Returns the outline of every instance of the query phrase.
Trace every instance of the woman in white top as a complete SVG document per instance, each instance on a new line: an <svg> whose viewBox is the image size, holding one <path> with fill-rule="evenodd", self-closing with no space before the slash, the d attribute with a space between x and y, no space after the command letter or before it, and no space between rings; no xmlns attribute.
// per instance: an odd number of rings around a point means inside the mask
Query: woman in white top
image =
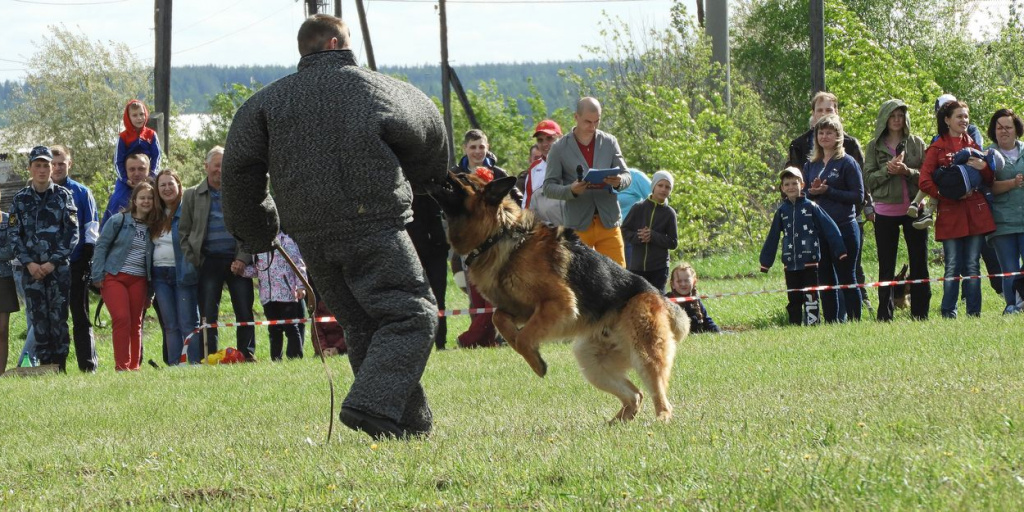
<svg viewBox="0 0 1024 512"><path fill-rule="evenodd" d="M161 323L167 345L168 364L175 365L182 361L184 340L199 324L197 301L197 272L182 254L178 226L183 190L179 176L172 170L166 168L157 175L157 207L163 214L163 221L153 229L153 286L156 298L156 306L159 310ZM188 362L199 363L202 357L202 344L189 342Z"/></svg>

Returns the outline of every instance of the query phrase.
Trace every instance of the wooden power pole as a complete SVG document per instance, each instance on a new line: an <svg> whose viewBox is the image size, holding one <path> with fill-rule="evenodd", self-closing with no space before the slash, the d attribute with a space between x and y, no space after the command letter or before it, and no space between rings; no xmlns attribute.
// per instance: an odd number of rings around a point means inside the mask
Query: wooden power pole
<svg viewBox="0 0 1024 512"><path fill-rule="evenodd" d="M449 70L447 36L446 0L439 0L440 29L441 39L441 62L442 96L442 104L444 112L444 123L447 134L449 153L449 162L455 162L454 142L452 132L453 126L452 122L450 81Z"/></svg>
<svg viewBox="0 0 1024 512"><path fill-rule="evenodd" d="M824 0L810 0L809 15L810 22L809 26L810 38L810 60L812 87L812 95L820 91L826 91L825 70L824 43Z"/></svg>
<svg viewBox="0 0 1024 512"><path fill-rule="evenodd" d="M710 1L705 26L706 33L712 38L712 59L721 65L724 75L724 83L723 99L727 107L731 110L731 81L728 2L724 1Z"/></svg>
<svg viewBox="0 0 1024 512"><path fill-rule="evenodd" d="M368 27L364 5L362 0L356 0L356 4L364 43L366 51L367 62L370 69L376 71L377 69L372 45Z"/></svg>
<svg viewBox="0 0 1024 512"><path fill-rule="evenodd" d="M155 0L155 30L154 105L155 115L151 116L157 124L156 130L161 144L162 151L166 153L169 149L168 142L168 133L170 109L171 42L172 12L172 0Z"/></svg>

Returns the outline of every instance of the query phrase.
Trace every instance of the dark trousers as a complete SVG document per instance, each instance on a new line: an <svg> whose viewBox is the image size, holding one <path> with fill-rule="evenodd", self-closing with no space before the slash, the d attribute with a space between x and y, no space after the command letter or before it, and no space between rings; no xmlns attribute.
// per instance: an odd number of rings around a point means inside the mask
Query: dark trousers
<svg viewBox="0 0 1024 512"><path fill-rule="evenodd" d="M331 311L336 312L345 332L349 361L355 376L342 406L396 421L401 427L418 432L429 432L432 425L432 415L420 381L430 354L438 317L437 307L412 243L405 229L392 228L342 240L305 236L298 232L292 234L319 287L320 294Z"/></svg>
<svg viewBox="0 0 1024 512"><path fill-rule="evenodd" d="M219 308L224 285L227 285L235 316L233 321L242 322L252 322L254 318L253 308L254 290L252 279L239 276L231 272L230 267L234 257L217 257L207 256L203 262L199 271L199 287L198 294L200 315L210 323L218 322ZM237 348L248 358L252 358L256 347L254 326L236 327L237 339ZM207 350L212 354L218 351L218 329L209 329Z"/></svg>
<svg viewBox="0 0 1024 512"><path fill-rule="evenodd" d="M928 279L927 243L929 231L916 229L912 226L914 219L907 216L889 216L877 215L874 225L879 268L878 275L879 281L889 281L895 279L901 227L909 261L908 279ZM925 320L928 316L931 294L931 288L927 282L910 286L911 314L914 319ZM892 320L894 312L893 287L879 287L878 292L879 303L877 310L877 319L881 321Z"/></svg>
<svg viewBox="0 0 1024 512"><path fill-rule="evenodd" d="M983 243L981 250L981 258L985 265L987 275L992 275L1002 273L1002 268L997 257L995 249L987 243ZM1003 280L999 277L989 277L991 288L998 294L1003 294Z"/></svg>
<svg viewBox="0 0 1024 512"><path fill-rule="evenodd" d="M793 325L817 325L820 321L821 310L818 291L804 292L792 292L787 292L788 301L787 310L789 323ZM784 273L787 289L799 289L818 285L818 277L816 268L804 268L806 269L791 271L787 269Z"/></svg>
<svg viewBox="0 0 1024 512"><path fill-rule="evenodd" d="M70 315L73 322L73 330L72 334L79 369L84 372L93 372L97 369L98 361L89 313L89 296L88 281L90 277L90 262L84 258L76 262L71 262L71 283L69 299Z"/></svg>
<svg viewBox="0 0 1024 512"><path fill-rule="evenodd" d="M282 356L283 340L287 337L287 348L286 355L290 359L303 357L304 332L304 324L283 324L269 326L270 355L272 360L280 360ZM269 302L263 305L264 313L268 320L277 320L303 318L305 316L303 302Z"/></svg>
<svg viewBox="0 0 1024 512"><path fill-rule="evenodd" d="M440 310L446 309L445 299L447 290L448 276L448 253L449 247L410 229L409 234L428 282ZM440 317L434 337L434 346L439 350L446 349L447 323L445 317Z"/></svg>
<svg viewBox="0 0 1024 512"><path fill-rule="evenodd" d="M824 238L820 238L821 248L821 258L818 269L818 282L822 285L850 285L857 284L856 269L859 264L860 246L860 229L856 222L849 222L839 227L844 244L844 250L847 256L843 261L834 260L832 253L832 249ZM862 296L859 288L855 287L841 290L828 290L820 292L822 306L825 322L861 320Z"/></svg>
<svg viewBox="0 0 1024 512"><path fill-rule="evenodd" d="M879 281L893 281L896 277L896 256L899 251L899 231L903 228L903 240L906 244L906 252L910 267L907 280L928 280L928 229L914 229L913 219L904 215L893 217L878 214L874 218L874 241L878 247L879 263ZM910 315L915 319L928 319L928 309L932 299L932 289L928 284L910 285ZM895 308L893 300L894 287L880 287L879 292L879 307L878 318L884 322L892 321Z"/></svg>
<svg viewBox="0 0 1024 512"><path fill-rule="evenodd" d="M632 271L633 273L642 277L655 287L658 292L664 294L666 285L668 280L669 268L666 268L658 270L640 271Z"/></svg>

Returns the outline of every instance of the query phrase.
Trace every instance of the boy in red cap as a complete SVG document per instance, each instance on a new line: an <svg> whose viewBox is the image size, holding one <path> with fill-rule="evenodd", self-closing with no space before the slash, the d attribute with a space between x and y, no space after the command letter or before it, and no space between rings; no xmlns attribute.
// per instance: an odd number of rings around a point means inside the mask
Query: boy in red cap
<svg viewBox="0 0 1024 512"><path fill-rule="evenodd" d="M526 173L526 180L523 193L524 193L523 208L532 210L539 219L558 225L562 223L562 201L545 197L542 189L547 167L547 156L553 143L562 136L562 130L554 120L546 119L537 124L533 136L541 156L538 160L534 161Z"/></svg>

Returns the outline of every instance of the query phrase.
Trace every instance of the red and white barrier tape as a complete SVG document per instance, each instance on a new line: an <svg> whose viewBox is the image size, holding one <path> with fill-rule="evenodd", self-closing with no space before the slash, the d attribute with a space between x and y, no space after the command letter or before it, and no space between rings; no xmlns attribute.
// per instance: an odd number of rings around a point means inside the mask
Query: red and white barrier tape
<svg viewBox="0 0 1024 512"><path fill-rule="evenodd" d="M706 294L690 297L675 297L667 299L673 302L680 303L691 302L696 300L783 293L853 289L858 288L876 288L909 284L925 284L942 282L1017 276L1024 276L1024 271L974 276L961 276L949 278L942 277L937 278L891 281L882 281L860 284L838 285L823 285L801 288L777 290L764 290L710 294ZM202 324L186 337L180 361L187 362L187 349L192 338L206 328L256 326L266 326L290 324L302 324L312 321L318 323L336 321L336 317L321 317L262 321ZM473 308L457 310L439 310L439 317L448 317L462 315L473 315L493 313L497 308Z"/></svg>

